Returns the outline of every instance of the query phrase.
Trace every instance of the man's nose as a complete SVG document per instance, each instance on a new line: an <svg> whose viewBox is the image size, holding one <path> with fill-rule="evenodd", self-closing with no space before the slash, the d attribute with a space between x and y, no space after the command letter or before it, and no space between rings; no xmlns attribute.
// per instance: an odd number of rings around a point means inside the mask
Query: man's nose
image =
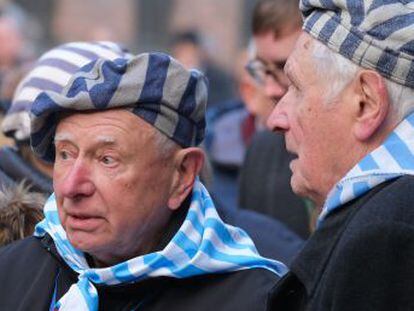
<svg viewBox="0 0 414 311"><path fill-rule="evenodd" d="M61 193L64 197L71 198L78 198L91 196L95 192L95 187L88 164L84 162L78 158L65 176L62 185L61 189Z"/></svg>
<svg viewBox="0 0 414 311"><path fill-rule="evenodd" d="M285 132L290 129L289 128L289 119L287 113L285 109L284 99L282 98L275 106L267 120L267 126L269 130L276 132Z"/></svg>

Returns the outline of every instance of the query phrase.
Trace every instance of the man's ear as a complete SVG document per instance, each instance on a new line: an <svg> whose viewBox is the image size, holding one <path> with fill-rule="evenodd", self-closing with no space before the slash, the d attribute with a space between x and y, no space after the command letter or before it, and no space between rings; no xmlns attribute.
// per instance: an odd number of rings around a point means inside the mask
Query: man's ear
<svg viewBox="0 0 414 311"><path fill-rule="evenodd" d="M175 168L172 187L170 196L168 202L168 206L171 210L175 210L179 208L181 204L192 190L193 185L196 177L199 173L203 165L205 156L203 151L201 148L193 147L185 148L178 151L175 156L174 162Z"/></svg>
<svg viewBox="0 0 414 311"><path fill-rule="evenodd" d="M353 128L353 132L356 138L361 141L366 141L373 137L385 120L389 110L390 103L388 93L384 79L380 74L372 70L361 70L357 75L355 82L356 84L354 91L358 94L357 98L358 102L355 102L355 122Z"/></svg>

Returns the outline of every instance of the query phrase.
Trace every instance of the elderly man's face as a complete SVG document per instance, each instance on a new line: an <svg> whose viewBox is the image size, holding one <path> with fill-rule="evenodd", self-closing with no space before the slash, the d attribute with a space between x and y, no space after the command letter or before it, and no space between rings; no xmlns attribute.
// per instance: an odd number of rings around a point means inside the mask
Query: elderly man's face
<svg viewBox="0 0 414 311"><path fill-rule="evenodd" d="M154 141L155 129L140 118L125 110L117 110L71 115L59 122L56 132L56 157L54 171L54 186L60 219L70 241L75 247L92 255L97 261L108 265L119 262L149 251L154 245L159 237L158 229L167 223L171 212L167 205L170 194L174 159L167 160L160 153Z"/></svg>
<svg viewBox="0 0 414 311"><path fill-rule="evenodd" d="M325 94L329 91L330 82L317 73L315 61L312 56L313 40L309 35L304 33L300 36L294 51L289 58L285 69L290 85L286 94L274 109L268 120L268 127L273 130L284 132L286 140L286 148L297 157L289 164L293 174L291 181L292 189L299 195L311 198L318 206L322 206L328 193L335 183L352 167L354 142L351 134L352 118L349 110L351 105L346 105L349 98L348 86L334 98L328 100Z"/></svg>

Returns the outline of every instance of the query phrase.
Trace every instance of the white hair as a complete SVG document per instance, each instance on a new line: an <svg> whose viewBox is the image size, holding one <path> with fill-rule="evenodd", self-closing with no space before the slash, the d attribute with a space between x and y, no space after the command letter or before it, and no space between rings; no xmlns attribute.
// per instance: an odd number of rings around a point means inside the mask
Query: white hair
<svg viewBox="0 0 414 311"><path fill-rule="evenodd" d="M316 66L315 67L319 76L323 76L326 80L331 82L329 91L327 93L326 98L329 102L333 97L337 95L350 83L357 73L362 68L352 62L338 53L335 53L326 46L317 40L313 40L313 51L312 55L316 62ZM397 83L385 78L384 79L394 116L400 121L411 113L414 109L414 89Z"/></svg>
<svg viewBox="0 0 414 311"><path fill-rule="evenodd" d="M181 147L170 138L166 136L166 135L155 128L154 129L154 137L153 135L155 145L158 149L162 158L166 158L170 156L176 150L180 148Z"/></svg>

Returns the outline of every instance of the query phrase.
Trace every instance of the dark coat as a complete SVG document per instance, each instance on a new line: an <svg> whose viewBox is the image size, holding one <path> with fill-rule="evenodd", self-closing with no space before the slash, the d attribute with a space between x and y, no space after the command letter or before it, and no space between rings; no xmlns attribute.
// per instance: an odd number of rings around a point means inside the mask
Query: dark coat
<svg viewBox="0 0 414 311"><path fill-rule="evenodd" d="M269 304L269 310L331 310L335 311L352 310L374 311L389 310L395 311L404 310L414 310L414 176L405 176L378 186L362 197L348 203L326 218L319 229L315 232L291 266L291 271L274 287Z"/></svg>
<svg viewBox="0 0 414 311"><path fill-rule="evenodd" d="M4 187L12 187L15 183L0 167L0 189Z"/></svg>
<svg viewBox="0 0 414 311"><path fill-rule="evenodd" d="M309 232L309 219L304 200L294 194L291 188L290 181L292 174L289 167L292 156L286 151L284 135L267 131L263 131L254 135L253 139L247 151L244 163L240 171L239 204L241 208L253 210L279 220L304 239L308 238Z"/></svg>
<svg viewBox="0 0 414 311"><path fill-rule="evenodd" d="M287 265L290 264L293 259L298 253L304 245L304 241L280 221L253 211L240 209L229 209L223 208L218 204L216 204L219 215L226 223L231 224L245 230L254 242L257 249L262 256L280 261Z"/></svg>
<svg viewBox="0 0 414 311"><path fill-rule="evenodd" d="M154 311L163 310L197 311L221 310L225 311L236 310L266 310L266 301L269 290L277 278L273 273L263 269L252 269L232 273L218 274L213 274L182 279L160 277L146 280L130 285L104 286L97 286L100 304L99 310L133 310L137 307L141 311L150 310ZM39 239L30 237L3 248L0 254L0 310L48 310L51 302L56 281L57 285L57 300L69 289L70 285L77 282L76 274L56 255L53 243L50 238Z"/></svg>
<svg viewBox="0 0 414 311"><path fill-rule="evenodd" d="M7 146L0 148L0 170L2 173L0 176L1 183L9 185L11 180L15 183L19 183L24 180L27 182L33 192L34 191L49 194L53 192L52 185L52 179L45 175L25 161L22 157L20 153L16 149L11 147Z"/></svg>

